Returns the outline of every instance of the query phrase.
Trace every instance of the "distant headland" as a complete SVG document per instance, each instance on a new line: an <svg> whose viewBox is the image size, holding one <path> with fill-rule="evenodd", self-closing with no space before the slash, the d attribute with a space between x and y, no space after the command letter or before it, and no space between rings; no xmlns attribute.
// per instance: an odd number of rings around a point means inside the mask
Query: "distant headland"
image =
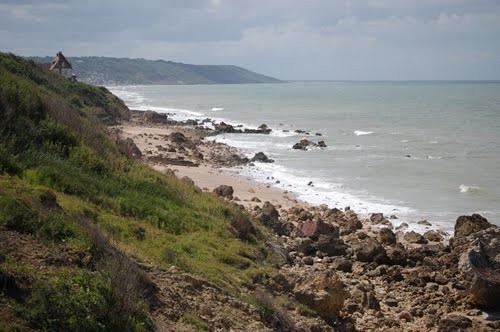
<svg viewBox="0 0 500 332"><path fill-rule="evenodd" d="M71 57L70 61L74 72L78 77L79 81L96 85L119 85L142 84L159 84L172 85L184 84L188 85L197 84L241 84L264 83L280 83L281 81L273 77L262 75L240 67L231 65L195 65L169 61L124 58L98 57ZM38 63L52 63L53 57L28 57Z"/></svg>

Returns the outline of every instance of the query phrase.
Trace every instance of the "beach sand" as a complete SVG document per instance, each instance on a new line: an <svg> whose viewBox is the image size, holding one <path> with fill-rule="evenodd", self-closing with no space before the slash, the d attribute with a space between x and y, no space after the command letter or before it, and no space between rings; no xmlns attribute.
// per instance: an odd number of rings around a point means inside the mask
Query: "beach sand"
<svg viewBox="0 0 500 332"><path fill-rule="evenodd" d="M211 191L221 185L228 185L234 189L233 200L249 209L268 201L279 208L287 209L298 204L308 205L304 202L300 202L290 193L253 180L238 174L238 166L229 168L220 163L220 158L205 158L201 160L193 157L193 149L205 156L214 155L221 157L237 152L233 148L221 143L216 144L208 142L204 142L199 133L191 127L172 125L159 125L148 123L139 123L132 121L118 127L121 137L125 139L131 138L143 154L143 160L155 169L161 172L173 171L179 178L188 177L193 180L195 185L205 191ZM181 132L190 142L194 142L195 148L188 150L178 149L174 152L164 152L164 147L172 147L171 134ZM179 165L157 162L154 158L159 156L174 159L192 161L197 166Z"/></svg>

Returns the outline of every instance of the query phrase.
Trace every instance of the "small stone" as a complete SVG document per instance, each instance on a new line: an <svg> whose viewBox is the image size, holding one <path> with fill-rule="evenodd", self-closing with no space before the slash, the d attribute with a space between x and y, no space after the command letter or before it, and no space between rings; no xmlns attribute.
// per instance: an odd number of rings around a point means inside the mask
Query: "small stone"
<svg viewBox="0 0 500 332"><path fill-rule="evenodd" d="M385 300L385 304L390 307L397 307L399 302L393 298L389 298Z"/></svg>
<svg viewBox="0 0 500 332"><path fill-rule="evenodd" d="M314 264L314 260L311 256L307 256L303 258L302 261L305 265L312 265Z"/></svg>
<svg viewBox="0 0 500 332"><path fill-rule="evenodd" d="M413 317L412 316L409 312L405 311L402 311L398 316L398 317L400 320L404 320L408 322L412 321Z"/></svg>
<svg viewBox="0 0 500 332"><path fill-rule="evenodd" d="M437 291L439 289L439 285L436 283L427 283L426 286L426 288L432 291Z"/></svg>

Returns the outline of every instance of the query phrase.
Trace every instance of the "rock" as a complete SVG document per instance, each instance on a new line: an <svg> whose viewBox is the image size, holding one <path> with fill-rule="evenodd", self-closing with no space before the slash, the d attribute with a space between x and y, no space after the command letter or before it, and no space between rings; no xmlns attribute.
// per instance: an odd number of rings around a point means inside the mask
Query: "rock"
<svg viewBox="0 0 500 332"><path fill-rule="evenodd" d="M324 235L338 238L339 234L338 227L332 225L318 220L308 220L298 225L297 227L300 232L306 236L314 240L318 239L319 235Z"/></svg>
<svg viewBox="0 0 500 332"><path fill-rule="evenodd" d="M230 229L233 234L240 239L244 240L248 240L252 236L256 234L256 230L254 226L251 221L247 217L241 216L234 216L230 223L231 227Z"/></svg>
<svg viewBox="0 0 500 332"><path fill-rule="evenodd" d="M462 216L458 218L455 227L455 237L450 240L453 252L460 257L458 265L464 285L469 294L473 304L479 305L485 308L496 308L500 307L500 228L491 224L484 218L477 214L470 216Z"/></svg>
<svg viewBox="0 0 500 332"><path fill-rule="evenodd" d="M258 129L263 130L269 129L267 128L269 127L265 124L261 124L258 128Z"/></svg>
<svg viewBox="0 0 500 332"><path fill-rule="evenodd" d="M407 233L403 237L406 242L414 244L423 244L427 243L427 240L420 234L414 231L411 231Z"/></svg>
<svg viewBox="0 0 500 332"><path fill-rule="evenodd" d="M332 322L338 315L343 306L348 294L338 276L333 273L333 271L324 271L302 277L305 279L297 282L293 290L293 292L298 301L306 305L317 312L319 316L326 320L328 322Z"/></svg>
<svg viewBox="0 0 500 332"><path fill-rule="evenodd" d="M217 195L215 196L222 197L231 198L234 192L232 186L225 185L221 185L213 190L213 192Z"/></svg>
<svg viewBox="0 0 500 332"><path fill-rule="evenodd" d="M433 242L439 242L443 241L444 238L443 237L440 233L434 230L432 230L425 232L423 235L426 240Z"/></svg>
<svg viewBox="0 0 500 332"><path fill-rule="evenodd" d="M261 210L258 216L259 219L264 223L271 221L275 221L279 219L280 216L279 213L274 206L270 202L266 201L263 205Z"/></svg>
<svg viewBox="0 0 500 332"><path fill-rule="evenodd" d="M404 321L408 322L412 321L413 318L411 314L407 311L402 311L402 312L398 314L398 319L402 320L406 320Z"/></svg>
<svg viewBox="0 0 500 332"><path fill-rule="evenodd" d="M375 213L370 216L370 221L376 224L380 223L381 222L385 219L383 213Z"/></svg>
<svg viewBox="0 0 500 332"><path fill-rule="evenodd" d="M327 146L324 141L319 141L317 144L318 147L322 148L326 148Z"/></svg>
<svg viewBox="0 0 500 332"><path fill-rule="evenodd" d="M188 140L184 134L180 132L173 132L169 137L171 141L172 142L178 144L184 143L188 141Z"/></svg>
<svg viewBox="0 0 500 332"><path fill-rule="evenodd" d="M292 148L295 149L304 150L308 150L306 149L314 143L306 139L302 139L299 143L294 144Z"/></svg>
<svg viewBox="0 0 500 332"><path fill-rule="evenodd" d="M185 121L185 124L189 126L196 126L198 125L198 121L194 119L189 119Z"/></svg>
<svg viewBox="0 0 500 332"><path fill-rule="evenodd" d="M295 243L292 246L293 250L306 255L310 255L317 250L313 247L313 242L311 239L307 238L297 238Z"/></svg>
<svg viewBox="0 0 500 332"><path fill-rule="evenodd" d="M454 237L464 237L472 234L484 229L488 228L492 226L487 220L487 219L478 214L474 214L471 216L460 216L457 220L454 229Z"/></svg>
<svg viewBox="0 0 500 332"><path fill-rule="evenodd" d="M311 256L307 256L303 258L302 261L305 265L312 265L314 264L314 260Z"/></svg>
<svg viewBox="0 0 500 332"><path fill-rule="evenodd" d="M187 176L183 176L185 177L181 178L182 181L187 183L193 186L195 185L193 184L195 184L193 180Z"/></svg>
<svg viewBox="0 0 500 332"><path fill-rule="evenodd" d="M399 302L393 298L389 298L385 300L385 304L390 307L397 307Z"/></svg>
<svg viewBox="0 0 500 332"><path fill-rule="evenodd" d="M157 124L166 124L170 121L167 114L158 113L153 111L145 111L142 115L141 120L145 122Z"/></svg>
<svg viewBox="0 0 500 332"><path fill-rule="evenodd" d="M417 222L417 224L427 226L432 226L432 224L426 220L421 220Z"/></svg>
<svg viewBox="0 0 500 332"><path fill-rule="evenodd" d="M350 293L351 294L350 301L356 303L365 309L370 309L378 311L380 310L380 305L373 291L370 286L364 283L360 283L353 288Z"/></svg>
<svg viewBox="0 0 500 332"><path fill-rule="evenodd" d="M365 262L372 262L383 263L389 261L385 250L379 242L374 239L370 237L367 237L362 240L358 240L358 242L355 242L352 246L355 252L356 258L358 261Z"/></svg>
<svg viewBox="0 0 500 332"><path fill-rule="evenodd" d="M225 122L220 122L219 124L215 124L215 131L222 133L241 133L241 130L239 130L235 129L232 125L224 123Z"/></svg>
<svg viewBox="0 0 500 332"><path fill-rule="evenodd" d="M273 230L276 234L280 236L284 235L289 236L293 227L292 225L284 222L280 221L280 217L279 213L274 206L270 202L266 201L263 205L261 209L257 214L257 218L266 226Z"/></svg>
<svg viewBox="0 0 500 332"><path fill-rule="evenodd" d="M407 265L408 255L407 251L401 243L397 243L396 246L390 247L386 251L389 261L390 264L395 265L405 266Z"/></svg>
<svg viewBox="0 0 500 332"><path fill-rule="evenodd" d="M381 228L378 234L378 241L383 244L390 245L396 244L396 237L393 231L388 228Z"/></svg>
<svg viewBox="0 0 500 332"><path fill-rule="evenodd" d="M126 156L133 159L139 159L143 156L141 151L134 142L131 138L128 138L123 141L120 142L124 142L120 145L123 146L123 149Z"/></svg>
<svg viewBox="0 0 500 332"><path fill-rule="evenodd" d="M341 223L340 228L340 234L342 235L346 235L351 234L362 228L363 226L361 222L354 213L354 217L350 218L346 221Z"/></svg>
<svg viewBox="0 0 500 332"><path fill-rule="evenodd" d="M434 276L434 280L437 284L441 285L445 285L448 284L449 280L447 277L445 277L442 273L438 273Z"/></svg>
<svg viewBox="0 0 500 332"><path fill-rule="evenodd" d="M319 251L324 253L330 256L341 256L346 255L347 246L342 239L334 236L325 235L321 234L318 239L312 246Z"/></svg>
<svg viewBox="0 0 500 332"><path fill-rule="evenodd" d="M258 203L262 201L257 197L252 197L250 201L253 202L257 202Z"/></svg>
<svg viewBox="0 0 500 332"><path fill-rule="evenodd" d="M352 270L352 263L349 259L342 257L335 257L333 261L330 265L333 269L338 270L345 272L351 272Z"/></svg>
<svg viewBox="0 0 500 332"><path fill-rule="evenodd" d="M438 326L438 332L460 332L465 331L473 326L472 320L464 316L456 314L449 314L440 320Z"/></svg>
<svg viewBox="0 0 500 332"><path fill-rule="evenodd" d="M259 152L254 155L254 157L249 161L254 162L272 163L274 162L274 160L269 158L262 152Z"/></svg>

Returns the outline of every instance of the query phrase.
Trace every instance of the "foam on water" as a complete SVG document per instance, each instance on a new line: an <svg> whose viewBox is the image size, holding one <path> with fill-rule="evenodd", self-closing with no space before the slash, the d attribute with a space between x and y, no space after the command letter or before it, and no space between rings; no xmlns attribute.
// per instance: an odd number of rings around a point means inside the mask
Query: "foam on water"
<svg viewBox="0 0 500 332"><path fill-rule="evenodd" d="M254 179L259 182L270 184L284 190L287 190L295 195L298 199L314 205L326 204L332 207L342 208L348 206L352 207L357 212L363 214L369 214L377 212L381 212L385 214L397 214L403 217L415 211L403 205L395 205L380 198L360 193L356 195L352 193L341 183L333 183L314 176L305 176L285 167L281 165L266 163L256 163L253 167L244 167L241 171L241 173ZM312 182L312 186L308 184Z"/></svg>
<svg viewBox="0 0 500 332"><path fill-rule="evenodd" d="M213 112L223 111L225 108L219 107L214 107L210 110Z"/></svg>
<svg viewBox="0 0 500 332"><path fill-rule="evenodd" d="M477 186L470 186L462 184L459 188L460 193L474 193L479 192L480 188Z"/></svg>
<svg viewBox="0 0 500 332"><path fill-rule="evenodd" d="M373 134L373 131L365 131L358 130L354 131L354 133L356 136L360 136Z"/></svg>

